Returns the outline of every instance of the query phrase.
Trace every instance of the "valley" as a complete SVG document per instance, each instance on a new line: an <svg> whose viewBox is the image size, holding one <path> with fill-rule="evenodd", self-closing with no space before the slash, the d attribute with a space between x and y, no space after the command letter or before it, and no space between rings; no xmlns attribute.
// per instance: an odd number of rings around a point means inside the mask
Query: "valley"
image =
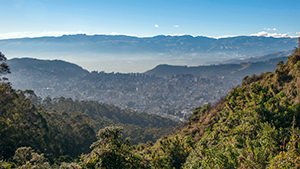
<svg viewBox="0 0 300 169"><path fill-rule="evenodd" d="M260 61L256 61L244 63L235 63L204 66L195 66L191 67L185 66L160 65L144 73L107 73L94 71L90 72L74 64L58 60L42 60L27 58L14 59L8 60L12 72L8 77L13 86L18 89L25 90L27 89L34 90L37 95L43 98L49 96L53 98L58 97L68 97L80 100L91 100L116 105L124 109L129 109L170 118L178 121L185 121L192 113L194 108L201 106L208 103L215 103L233 87L239 85L244 76L249 76L263 72L274 70L278 61L287 59L287 53L282 53L269 56L264 60L262 56Z"/></svg>

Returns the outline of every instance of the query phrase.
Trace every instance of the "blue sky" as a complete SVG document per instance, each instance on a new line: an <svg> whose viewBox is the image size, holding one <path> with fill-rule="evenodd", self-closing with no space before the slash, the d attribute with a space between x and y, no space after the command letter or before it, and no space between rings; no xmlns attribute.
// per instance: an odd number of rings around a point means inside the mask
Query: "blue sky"
<svg viewBox="0 0 300 169"><path fill-rule="evenodd" d="M29 37L49 35L57 36L63 34L87 33L88 34L122 34L140 36L151 36L163 34L172 35L178 35L187 34L197 36L206 36L215 37L245 35L259 35L280 37L285 36L300 36L300 0L0 0L0 10L2 14L0 16L0 38Z"/></svg>

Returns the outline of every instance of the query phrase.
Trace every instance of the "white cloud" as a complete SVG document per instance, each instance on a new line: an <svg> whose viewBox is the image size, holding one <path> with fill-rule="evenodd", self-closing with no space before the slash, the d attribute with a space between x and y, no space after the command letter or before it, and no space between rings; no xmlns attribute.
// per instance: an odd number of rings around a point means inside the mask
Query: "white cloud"
<svg viewBox="0 0 300 169"><path fill-rule="evenodd" d="M291 37L286 33L269 33L265 31L260 31L262 32L259 32L255 34L251 34L251 36L260 36L271 37L280 38L287 37Z"/></svg>
<svg viewBox="0 0 300 169"><path fill-rule="evenodd" d="M240 35L223 35L221 36L216 36L218 37L209 36L212 38L218 39L227 38L236 37Z"/></svg>
<svg viewBox="0 0 300 169"><path fill-rule="evenodd" d="M300 35L300 32L296 32L296 34Z"/></svg>
<svg viewBox="0 0 300 169"><path fill-rule="evenodd" d="M184 36L189 35L195 37L196 37L196 35L190 34L186 34L182 33L184 34L164 34L167 36Z"/></svg>
<svg viewBox="0 0 300 169"><path fill-rule="evenodd" d="M179 28L181 26L179 25L174 25L175 28Z"/></svg>
<svg viewBox="0 0 300 169"><path fill-rule="evenodd" d="M157 24L154 25L155 28L159 28L159 25Z"/></svg>
<svg viewBox="0 0 300 169"><path fill-rule="evenodd" d="M277 28L264 28L264 30L269 31L277 31Z"/></svg>
<svg viewBox="0 0 300 169"><path fill-rule="evenodd" d="M107 35L121 35L136 37L140 37L139 36L132 34L122 33L116 32L112 32ZM99 35L99 33L97 34L88 34L91 35ZM106 35L106 34L101 33L104 35Z"/></svg>
<svg viewBox="0 0 300 169"><path fill-rule="evenodd" d="M113 32L109 33L109 35L121 35L121 33L116 32Z"/></svg>

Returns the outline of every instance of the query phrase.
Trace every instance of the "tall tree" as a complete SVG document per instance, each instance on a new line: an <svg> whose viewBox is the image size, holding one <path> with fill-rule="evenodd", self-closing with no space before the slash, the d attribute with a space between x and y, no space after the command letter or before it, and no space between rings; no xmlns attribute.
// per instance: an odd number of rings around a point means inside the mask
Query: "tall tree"
<svg viewBox="0 0 300 169"><path fill-rule="evenodd" d="M1 51L0 54L0 77L5 74L10 73L10 70L7 64L6 65L6 60L7 60L5 56ZM7 80L7 78L0 78L0 82L2 80Z"/></svg>

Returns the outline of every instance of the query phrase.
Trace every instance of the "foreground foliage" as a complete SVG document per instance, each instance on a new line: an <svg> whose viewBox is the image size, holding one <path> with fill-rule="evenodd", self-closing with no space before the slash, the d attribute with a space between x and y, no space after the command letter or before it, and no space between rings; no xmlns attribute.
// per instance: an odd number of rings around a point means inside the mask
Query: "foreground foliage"
<svg viewBox="0 0 300 169"><path fill-rule="evenodd" d="M122 139L122 129L113 127L108 127L101 130L97 133L98 140L91 145L91 152L88 154L82 155L82 165L86 168L143 168L147 168L146 165L147 165L140 155L134 153L132 148L127 140Z"/></svg>
<svg viewBox="0 0 300 169"><path fill-rule="evenodd" d="M206 119L210 124L208 128L202 130L201 138L195 142L195 148L190 154L184 166L184 168L268 168L295 168L299 167L300 150L298 146L300 142L299 138L300 116L300 50L296 49L295 54L289 58L286 64L282 62L279 63L275 73L265 73L258 76L248 77L244 78L243 85L232 90L224 100L224 101L209 109L204 108L196 111L194 116L190 118L192 126L199 125L204 125ZM196 121L200 118L198 114L208 114L207 118L202 122L198 123Z"/></svg>

